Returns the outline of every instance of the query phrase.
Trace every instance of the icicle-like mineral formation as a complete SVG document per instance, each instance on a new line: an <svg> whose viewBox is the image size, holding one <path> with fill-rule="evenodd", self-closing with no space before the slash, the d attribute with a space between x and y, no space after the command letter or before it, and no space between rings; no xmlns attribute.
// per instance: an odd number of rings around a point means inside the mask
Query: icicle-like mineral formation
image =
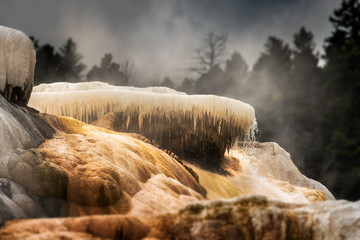
<svg viewBox="0 0 360 240"><path fill-rule="evenodd" d="M25 105L28 103L33 86L33 79L36 60L36 56L32 42L27 35L20 31L6 27L0 26L0 92L7 100L21 105Z"/></svg>
<svg viewBox="0 0 360 240"><path fill-rule="evenodd" d="M42 85L35 87L29 105L43 112L60 115L73 117L82 121L89 123L110 112L115 113L115 129L119 131L140 133L150 139L154 140L163 147L182 156L199 159L212 162L218 162L226 150L230 148L236 139L249 140L253 137L254 130L256 123L254 109L248 104L233 99L211 95L188 95L165 88L153 88L141 89L130 87L117 87L97 82L75 84L61 83Z"/></svg>

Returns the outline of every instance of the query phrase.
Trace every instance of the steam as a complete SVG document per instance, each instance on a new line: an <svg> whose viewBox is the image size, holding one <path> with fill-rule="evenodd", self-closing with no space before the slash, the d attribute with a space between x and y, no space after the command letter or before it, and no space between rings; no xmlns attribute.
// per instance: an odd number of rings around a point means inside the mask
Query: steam
<svg viewBox="0 0 360 240"><path fill-rule="evenodd" d="M293 33L298 30L300 26L304 26L314 33L317 50L321 52L322 43L325 37L329 35L331 27L328 21L328 17L339 4L339 0L269 1L239 1L233 0L208 2L204 0L194 1L189 0L175 1L150 0L146 1L135 0L113 1L102 1L90 0L85 3L76 1L58 1L40 0L35 3L17 0L3 2L0 11L0 24L20 29L26 33L40 39L40 44L49 43L58 48L71 36L78 45L79 51L84 57L83 61L88 66L87 70L99 62L105 53L112 53L115 62L122 62L128 58L133 62L137 82L129 83L135 85L149 85L155 82L159 82L168 75L178 86L189 73L186 70L195 54L195 49L200 46L202 37L209 32L229 34L225 59L229 58L234 50L239 51L251 69L253 64L259 56L267 37L273 35L279 37L290 44ZM268 91L265 84L256 89L257 94L250 96L245 96L232 92L227 95L251 103L254 107L261 105L263 100L260 96ZM279 124L278 132L284 131L283 125ZM279 123L283 118L279 113ZM279 106L272 106L275 110Z"/></svg>
<svg viewBox="0 0 360 240"><path fill-rule="evenodd" d="M250 66L256 61L267 37L271 34L290 42L293 33L301 26L305 26L315 34L315 41L319 51L324 38L329 34L331 28L327 18L338 4L338 0L296 1L236 1L232 0L211 2L207 1L165 1L157 0L141 1L137 0L113 1L100 1L90 0L85 3L76 1L52 1L40 0L35 3L15 0L3 2L0 11L0 24L20 29L26 33L40 39L41 44L48 43L60 47L70 36L77 42L80 52L84 57L84 63L88 66L88 70L99 61L105 53L112 53L116 62L121 62L128 58L133 61L138 80L149 84L155 81L161 81L166 75L179 84L188 73L186 69L200 44L203 36L210 32L229 34L227 49L228 57L235 50L239 51Z"/></svg>

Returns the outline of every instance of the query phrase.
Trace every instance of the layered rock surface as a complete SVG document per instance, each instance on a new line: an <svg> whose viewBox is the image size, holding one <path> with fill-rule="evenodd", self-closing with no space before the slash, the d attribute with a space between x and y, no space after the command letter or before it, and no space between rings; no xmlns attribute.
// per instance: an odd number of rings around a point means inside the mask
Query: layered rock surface
<svg viewBox="0 0 360 240"><path fill-rule="evenodd" d="M53 216L52 211L47 209L46 203L53 200L48 200L40 199L41 194L37 195L33 193L39 193L39 188L46 183L46 176L52 173L52 168L48 163L44 163L41 158L36 152L36 148L42 144L46 139L51 138L55 131L50 125L31 109L23 108L9 102L0 94L0 203L0 226L7 220L15 218L23 218L45 216ZM29 193L29 189L35 190Z"/></svg>
<svg viewBox="0 0 360 240"><path fill-rule="evenodd" d="M21 190L4 190L1 195L13 204L4 205L3 210L10 213L3 214L2 221L14 218L69 216L80 216L98 214L125 214L146 217L175 212L190 202L206 199L229 198L240 195L261 193L272 199L296 202L320 201L325 199L324 191L328 200L332 197L324 187L312 185L297 169L292 163L288 154L274 143L258 144L251 148L234 148L226 156L223 167L228 174L223 175L205 170L198 166L183 160L184 165L165 152L152 145L145 138L135 134L118 133L102 128L91 126L71 118L43 114L40 115L33 111L10 103L0 96L2 141L0 177L18 186ZM26 204L18 203L11 197L20 191L28 200ZM111 129L113 117L111 115L97 122L106 125ZM34 214L26 214L27 205L39 204ZM24 214L17 210L21 208Z"/></svg>
<svg viewBox="0 0 360 240"><path fill-rule="evenodd" d="M249 104L233 99L211 95L189 95L166 88L148 88L142 89L130 87L114 86L98 82L88 82L84 83L62 83L42 84L35 88L28 105L46 113L71 117L87 123L97 120L105 114L114 113L114 129L121 132L137 133L157 142L161 146L184 158L202 161L208 165L212 164L216 168L220 166L220 161L226 150L230 148L237 139L248 140L253 139L256 126L255 111Z"/></svg>
<svg viewBox="0 0 360 240"><path fill-rule="evenodd" d="M229 174L223 175L207 171L185 161L181 163L165 152L152 145L144 138L135 134L118 133L102 128L85 124L71 118L48 115L39 115L27 109L9 103L0 97L0 107L4 112L1 128L2 138L11 144L2 149L0 198L2 202L0 210L2 222L15 218L31 218L65 216L76 216L71 218L29 220L18 222L9 222L0 232L1 239L31 238L36 239L56 239L119 238L140 239L146 237L162 239L175 238L186 239L338 239L343 236L349 239L359 233L359 202L331 201L310 204L306 202L331 199L332 195L320 184L310 180L303 176L293 164L288 153L274 143L256 143L252 148L242 148L236 147L226 154L223 167ZM253 196L228 200L219 200L208 202L197 202L208 199L229 198L240 195L261 193L269 198ZM111 117L101 123L111 127ZM276 199L286 201L282 202L269 199ZM289 201L302 203L284 203Z"/></svg>
<svg viewBox="0 0 360 240"><path fill-rule="evenodd" d="M77 218L26 220L8 223L1 231L2 239L88 239L92 238L113 239L216 239L277 240L323 239L327 240L344 239L356 239L360 234L360 202L331 201L309 204L303 204L287 203L269 200L262 196L253 195L225 200L216 200L191 203L177 213L164 215L148 218L139 218L132 216L119 215L105 216L89 216Z"/></svg>
<svg viewBox="0 0 360 240"><path fill-rule="evenodd" d="M230 198L246 194L256 194L261 193L272 199L295 202L307 202L329 200L334 199L333 195L321 184L308 178L301 174L291 160L290 155L276 143L260 143L256 142L249 146L241 143L234 147L226 154L222 164L224 175L206 170L192 161L191 163L183 159L182 160L185 164L193 169L199 177L200 184L207 189L207 199ZM114 130L114 114L110 113L91 124Z"/></svg>
<svg viewBox="0 0 360 240"><path fill-rule="evenodd" d="M50 111L89 120L111 112L92 126L71 118L40 113L26 106L32 89L34 60L33 44L23 33L0 26L0 227L7 221L5 228L0 229L0 239L78 239L101 238L136 239L310 239L355 239L360 233L360 202L324 201L334 198L324 186L302 175L292 162L288 153L274 143L239 144L230 148L237 138L244 139L253 135L256 124L254 110L250 105L231 99L214 96L190 96L165 88L140 89L115 87L100 83L58 84L46 86L37 95L36 104ZM138 134L113 132L122 129L143 133L149 137L158 136L162 146L169 149L159 149L157 144ZM171 150L179 150L184 159L178 159ZM21 218L43 218L36 220L8 221ZM59 86L63 89L61 95L55 91ZM207 166L209 160L214 161L211 168ZM241 195L249 196L224 200Z"/></svg>
<svg viewBox="0 0 360 240"><path fill-rule="evenodd" d="M62 188L67 190L59 197L69 202L69 215L74 216L100 213L122 213L135 214L143 216L175 211L190 201L204 199L206 191L186 169L186 168L166 153L149 144L135 138L128 134L111 132L104 129L91 126L70 118L49 116L44 117L59 130L53 139L46 141L38 150L47 162L53 163L64 172L68 180Z"/></svg>

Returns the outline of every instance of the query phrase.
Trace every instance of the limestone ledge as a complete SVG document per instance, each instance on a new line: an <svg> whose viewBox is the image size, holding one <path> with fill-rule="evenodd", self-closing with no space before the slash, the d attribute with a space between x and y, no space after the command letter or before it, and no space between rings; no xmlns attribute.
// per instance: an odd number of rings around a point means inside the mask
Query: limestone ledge
<svg viewBox="0 0 360 240"><path fill-rule="evenodd" d="M92 216L69 218L26 220L8 222L0 232L0 238L5 240L16 239L153 239L252 239L258 240L275 239L281 240L302 239L323 239L327 240L344 239L356 239L360 234L360 201L352 202L341 200L306 204L286 203L267 199L266 197L257 195L249 195L226 200L216 200L191 203L177 213L162 215L150 218L140 218L126 215Z"/></svg>

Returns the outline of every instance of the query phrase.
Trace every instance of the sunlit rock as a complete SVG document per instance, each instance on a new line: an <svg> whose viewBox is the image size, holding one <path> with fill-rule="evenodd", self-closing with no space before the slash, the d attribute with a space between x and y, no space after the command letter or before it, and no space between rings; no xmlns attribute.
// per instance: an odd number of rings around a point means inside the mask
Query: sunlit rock
<svg viewBox="0 0 360 240"><path fill-rule="evenodd" d="M196 161L190 163L183 159L184 163L189 166L195 171L198 176L201 185L207 189L207 199L230 198L246 194L262 194L270 198L290 202L310 202L334 199L331 193L321 184L302 175L292 161L289 154L276 143L263 143L255 142L247 146L241 143L232 147L225 155L221 166L223 174L219 174L219 172L211 172L198 165ZM110 129L114 129L114 114L109 113L93 123L92 124Z"/></svg>
<svg viewBox="0 0 360 240"><path fill-rule="evenodd" d="M261 196L254 195L241 198L237 198L226 201L216 200L211 202L190 204L183 210L179 212L174 223L174 235L186 239L295 239L355 239L360 233L360 202L353 203L345 201L328 201L319 203L307 204L293 204L275 201L271 201Z"/></svg>
<svg viewBox="0 0 360 240"><path fill-rule="evenodd" d="M256 144L248 148L232 148L225 156L222 167L227 174L222 175L202 169L194 163L186 163L187 168L167 153L157 148L141 135L119 133L86 124L71 118L48 115L38 115L11 104L3 99L4 118L2 128L6 134L2 135L5 142L16 139L9 145L14 150L3 150L5 154L2 158L2 176L18 183L27 191L40 199L54 199L58 211L48 208L31 217L52 216L81 216L99 214L123 214L145 218L161 214L174 213L191 202L207 199L229 198L246 194L263 194L270 198L291 202L306 202L325 199L322 192L311 189L306 180L292 163L288 154L275 144ZM14 130L18 132L19 136L28 134L32 137L22 137L17 140L16 135L10 137ZM106 125L114 119L111 114L102 123ZM40 139L27 146L29 139ZM42 127L39 131L37 123L41 123ZM36 124L30 119L37 119ZM45 141L44 133L49 139Z"/></svg>
<svg viewBox="0 0 360 240"><path fill-rule="evenodd" d="M344 239L356 239L360 234L360 202L330 201L308 204L302 204L286 203L278 201L272 201L262 196L253 195L225 200L206 201L188 204L185 208L176 213L147 218L138 218L124 215L100 216L91 216L75 218L25 220L14 222L10 222L0 231L0 235L5 239L16 239L30 237L37 239L59 239L63 238L72 239L106 238L113 239L142 239L146 238L153 239L247 239L262 240L267 239L290 240L294 239L298 240L319 239L329 240Z"/></svg>
<svg viewBox="0 0 360 240"><path fill-rule="evenodd" d="M44 189L42 185L47 184L47 176L50 176L56 170L52 171L52 166L43 162L41 156L37 153L36 148L40 146L45 140L51 138L56 131L43 119L40 116L29 109L12 104L5 100L3 96L0 95L0 168L0 177L7 178L20 184L35 194L41 195ZM52 189L57 185L54 181L50 189Z"/></svg>
<svg viewBox="0 0 360 240"><path fill-rule="evenodd" d="M57 188L59 182L67 180L55 177L62 174L53 174L59 171L54 165L44 162L42 157L36 149L47 139L52 137L55 131L49 124L36 113L30 109L19 106L9 102L0 94L0 168L1 190L2 192L0 197L3 202L1 206L0 222L6 219L51 216L61 216L61 203L56 200L50 198L56 196L56 194L48 194L55 191L61 192L61 188ZM42 198L47 195L49 198ZM42 207L38 207L40 203Z"/></svg>
<svg viewBox="0 0 360 240"><path fill-rule="evenodd" d="M35 110L25 106L31 93L34 58L32 43L23 33L0 26L0 226L7 220L27 218L68 217L63 218L15 221L9 222L0 232L0 239L82 239L96 238L135 239L231 239L350 239L360 235L360 202L330 201L334 197L323 185L302 175L292 162L289 154L275 143L258 143L253 141L256 124L254 109L248 104L228 98L209 95L188 95L166 88L149 88L117 87L98 82L71 84L66 82L37 86L28 104L44 112L40 114ZM85 124L94 121L92 125Z"/></svg>
<svg viewBox="0 0 360 240"><path fill-rule="evenodd" d="M98 90L120 90L136 92L147 92L167 94L175 94L186 95L186 93L177 91L173 89L165 87L148 87L142 88L130 86L116 86L103 82L95 81L90 82L79 82L75 83L63 82L56 82L49 84L44 83L37 86L33 89L33 92L52 92L75 91Z"/></svg>
<svg viewBox="0 0 360 240"><path fill-rule="evenodd" d="M299 171L290 159L290 155L275 143L254 143L253 147L234 147L226 155L222 166L227 173L222 175L217 173L207 171L198 166L186 162L198 175L200 184L207 189L207 199L231 198L242 195L249 194L261 194L273 199L289 202L294 202L303 203L328 200L334 198L330 192L322 185L314 180L310 180L303 175Z"/></svg>
<svg viewBox="0 0 360 240"><path fill-rule="evenodd" d="M36 197L35 202L41 202L45 205L52 202L53 208L49 208L32 215L22 214L14 204L4 205L2 210L13 213L4 219L52 216L78 216L92 214L109 214L126 213L139 216L149 216L164 213L173 213L190 202L206 198L206 191L187 168L165 152L139 139L133 138L133 134L117 133L85 124L74 119L47 115L39 115L25 108L13 105L0 96L0 124L1 136L0 177L5 178L15 182L31 195Z"/></svg>
<svg viewBox="0 0 360 240"><path fill-rule="evenodd" d="M97 120L107 113L114 113L114 129L121 132L132 132L139 133L152 140L156 141L161 147L171 151L180 156L197 160L218 167L226 149L230 148L237 139L248 140L253 139L256 123L254 109L249 105L240 101L228 98L211 95L188 95L165 88L150 88L142 89L130 87L117 87L97 82L75 84L63 83L43 84L35 88L30 100L29 105L43 112L58 115L69 116L88 123Z"/></svg>
<svg viewBox="0 0 360 240"><path fill-rule="evenodd" d="M118 133L88 125L71 118L46 115L45 117L58 131L54 138L46 141L38 150L46 162L54 165L61 170L58 174L65 173L67 181L63 181L63 185L57 188L66 190L62 196L58 196L67 202L69 210L68 215L72 216L109 213L126 213L144 216L149 216L167 212L174 212L189 202L204 199L206 195L205 190L185 167L166 153L150 144L137 139L126 133ZM54 174L55 179L61 177Z"/></svg>
<svg viewBox="0 0 360 240"><path fill-rule="evenodd" d="M279 188L281 188L281 182L290 184L298 187L302 187L302 191L305 195L310 193L309 198L312 198L310 189L315 189L324 193L327 200L334 200L335 198L325 186L314 180L310 179L303 175L295 165L291 159L290 154L276 143L264 143L256 142L253 148L234 148L233 155L240 157L239 153L244 153L248 160L244 159L246 161L241 161L244 171L248 173L253 173L268 178L278 180L280 184Z"/></svg>
<svg viewBox="0 0 360 240"><path fill-rule="evenodd" d="M25 105L28 103L34 82L33 78L34 76L34 71L36 60L36 56L33 44L27 35L20 31L2 26L0 26L0 92L7 100L21 105Z"/></svg>

